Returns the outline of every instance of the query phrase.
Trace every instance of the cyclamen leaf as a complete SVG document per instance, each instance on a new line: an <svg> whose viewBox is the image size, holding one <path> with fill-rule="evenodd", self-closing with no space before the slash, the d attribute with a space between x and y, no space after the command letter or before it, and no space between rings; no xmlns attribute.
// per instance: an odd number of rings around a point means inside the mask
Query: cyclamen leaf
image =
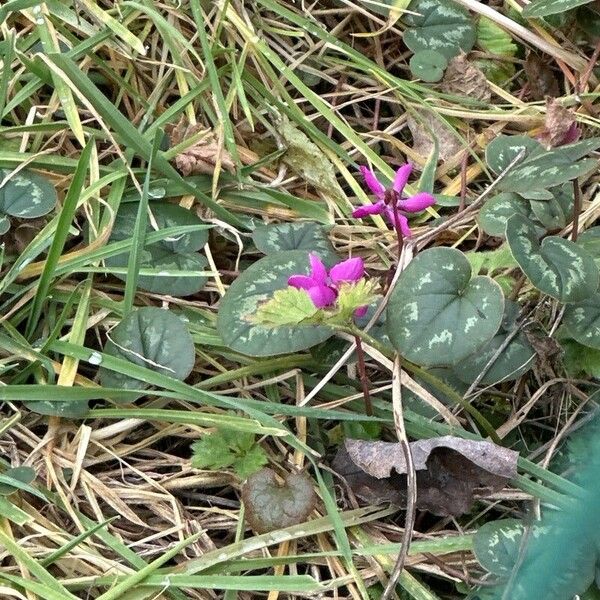
<svg viewBox="0 0 600 600"><path fill-rule="evenodd" d="M184 322L176 315L169 311L155 307L142 307L131 312L109 333L110 338L104 349L105 353L123 359L165 375L182 381L191 373L195 359L194 342ZM129 376L102 367L99 372L102 386L113 388L138 389L147 387L147 384Z"/></svg>
<svg viewBox="0 0 600 600"><path fill-rule="evenodd" d="M600 350L600 293L597 293L582 302L568 306L565 312L564 319L564 324L567 328L570 335L579 343L589 347L595 348Z"/></svg>
<svg viewBox="0 0 600 600"><path fill-rule="evenodd" d="M505 170L516 157L524 150L523 161L534 152L542 149L541 144L536 140L527 136L518 136L500 135L490 142L486 148L485 153L486 162L490 168L497 174Z"/></svg>
<svg viewBox="0 0 600 600"><path fill-rule="evenodd" d="M26 466L22 466L9 469L2 474L3 476L14 479L18 483L29 484L36 478L36 473L34 469ZM17 492L19 488L6 483L0 483L0 496L6 496Z"/></svg>
<svg viewBox="0 0 600 600"><path fill-rule="evenodd" d="M221 301L217 322L217 330L225 345L236 351L252 356L267 356L299 351L321 343L331 336L333 332L330 328L314 325L269 327L255 323L255 316L261 304L271 299L276 291L288 287L287 280L293 274L309 274L309 252L298 250L277 253L263 258L253 264L234 281Z"/></svg>
<svg viewBox="0 0 600 600"><path fill-rule="evenodd" d="M565 367L570 376L574 377L587 376L600 379L600 349L592 348L570 339L560 342L564 352L563 358Z"/></svg>
<svg viewBox="0 0 600 600"><path fill-rule="evenodd" d="M447 58L442 54L435 50L420 50L413 55L410 60L410 68L413 75L418 78L426 82L437 82L441 80L444 74L444 71L448 64Z"/></svg>
<svg viewBox="0 0 600 600"><path fill-rule="evenodd" d="M478 349L495 335L500 326L504 309L504 299L500 286L489 277L481 276L472 278L471 267L466 257L459 250L447 248L433 248L420 253L401 274L391 296L387 311L387 327L392 344L408 360L424 366L438 366L455 365Z"/></svg>
<svg viewBox="0 0 600 600"><path fill-rule="evenodd" d="M479 212L478 221L481 228L489 235L499 237L504 237L508 219L515 214L520 214L526 217L531 217L531 211L529 203L518 195L513 193L500 193L487 200ZM539 233L544 233L541 229Z"/></svg>
<svg viewBox="0 0 600 600"><path fill-rule="evenodd" d="M594 0L532 0L523 10L523 16L528 18L535 17L542 17L554 14L562 13L591 2Z"/></svg>
<svg viewBox="0 0 600 600"><path fill-rule="evenodd" d="M7 169L0 169L0 183L10 175L10 177L0 189L0 216L7 215L24 219L31 219L45 215L53 209L57 201L57 194L54 185L46 178L32 171L25 169L11 176L11 171Z"/></svg>
<svg viewBox="0 0 600 600"><path fill-rule="evenodd" d="M453 3L445 0L413 0L407 9L415 14L407 14L403 16L403 21L410 27L405 31L403 39L406 44L414 53L425 50L434 50L442 54L448 59L459 54L461 50L467 52L472 49L475 42L475 28L467 11Z"/></svg>
<svg viewBox="0 0 600 600"><path fill-rule="evenodd" d="M514 215L507 221L506 236L512 254L525 274L537 289L565 303L580 302L593 295L598 288L599 278L598 269L590 255L571 241L555 236L547 236L540 244L534 224L523 215Z"/></svg>
<svg viewBox="0 0 600 600"><path fill-rule="evenodd" d="M315 306L305 290L288 287L288 288L275 291L272 298L263 304L259 305L255 315L252 319L255 323L266 326L298 325L316 314L318 310Z"/></svg>

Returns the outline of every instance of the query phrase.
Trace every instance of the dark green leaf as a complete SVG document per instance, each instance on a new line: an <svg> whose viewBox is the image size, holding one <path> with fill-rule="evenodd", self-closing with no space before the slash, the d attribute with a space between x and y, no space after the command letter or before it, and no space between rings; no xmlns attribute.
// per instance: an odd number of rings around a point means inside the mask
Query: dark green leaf
<svg viewBox="0 0 600 600"><path fill-rule="evenodd" d="M36 472L32 467L22 466L9 469L1 474L4 476L16 480L16 482L28 485L36 478ZM6 483L0 483L0 496L6 496L11 494L17 492L19 488Z"/></svg>
<svg viewBox="0 0 600 600"><path fill-rule="evenodd" d="M580 343L593 348L600 349L600 293L597 293L580 303L569 305L566 309L564 316L564 324L567 328L571 336Z"/></svg>
<svg viewBox="0 0 600 600"><path fill-rule="evenodd" d="M426 82L437 82L441 80L448 63L447 57L435 50L422 50L415 53L410 60L410 68L413 75L418 78Z"/></svg>
<svg viewBox="0 0 600 600"><path fill-rule="evenodd" d="M528 18L539 17L561 13L571 10L579 6L587 4L594 0L532 0L523 10L523 16Z"/></svg>
<svg viewBox="0 0 600 600"><path fill-rule="evenodd" d="M45 215L53 209L57 201L57 194L53 184L46 178L34 172L24 169L10 176L8 180L0 189L0 215L7 215L24 219L31 219ZM12 172L5 169L0 169L0 183Z"/></svg>

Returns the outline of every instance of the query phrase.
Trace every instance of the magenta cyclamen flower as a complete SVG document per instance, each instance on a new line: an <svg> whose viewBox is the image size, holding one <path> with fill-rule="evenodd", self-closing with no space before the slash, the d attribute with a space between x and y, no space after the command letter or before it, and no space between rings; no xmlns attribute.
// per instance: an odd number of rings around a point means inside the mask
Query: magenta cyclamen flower
<svg viewBox="0 0 600 600"><path fill-rule="evenodd" d="M307 291L315 307L324 308L335 304L338 294L339 287L344 283L358 282L364 275L364 264L362 258L354 258L346 260L335 265L328 271L319 257L312 252L309 256L311 270L309 275L296 274L289 277L288 285ZM368 307L361 307L355 312L356 316L363 316Z"/></svg>
<svg viewBox="0 0 600 600"><path fill-rule="evenodd" d="M361 166L360 170L368 187L378 200L375 204L356 208L351 215L356 218L363 218L369 215L380 214L384 215L391 224L400 228L403 235L409 237L411 233L405 213L419 212L435 204L435 198L427 192L420 192L408 198L402 198L402 194L413 167L409 164L405 164L397 170L392 187L388 189L380 182L372 170L365 166ZM396 211L399 219L396 225Z"/></svg>

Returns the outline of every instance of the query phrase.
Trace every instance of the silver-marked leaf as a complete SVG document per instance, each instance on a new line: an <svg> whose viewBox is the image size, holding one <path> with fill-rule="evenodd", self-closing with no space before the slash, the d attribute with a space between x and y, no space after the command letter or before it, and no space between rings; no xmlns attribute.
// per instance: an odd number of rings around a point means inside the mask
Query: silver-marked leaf
<svg viewBox="0 0 600 600"><path fill-rule="evenodd" d="M0 215L0 235L3 235L9 231L10 227L10 222L9 218L5 215Z"/></svg>
<svg viewBox="0 0 600 600"><path fill-rule="evenodd" d="M571 336L578 342L582 344L593 348L600 349L600 293L597 293L582 302L568 306L565 312L563 323L567 328Z"/></svg>
<svg viewBox="0 0 600 600"><path fill-rule="evenodd" d="M40 400L38 401L32 401L24 402L24 405L30 410L35 413L49 416L53 416L70 419L80 419L85 417L89 411L88 401L58 401Z"/></svg>
<svg viewBox="0 0 600 600"><path fill-rule="evenodd" d="M505 170L516 157L524 150L523 160L533 152L542 149L541 143L527 136L519 136L499 135L486 146L485 155L486 162L492 171L498 174Z"/></svg>
<svg viewBox="0 0 600 600"><path fill-rule="evenodd" d="M138 280L138 285L141 289L154 293L182 297L197 293L205 285L206 275L190 275L205 270L207 265L207 259L198 252L208 240L208 230L201 230L179 235L145 246L141 256L140 269L159 269L157 275L141 275ZM178 226L201 225L202 221L192 212L174 204L162 202L149 204L159 230ZM113 229L110 240L114 242L131 239L135 230L138 207L136 203L127 203L120 207ZM127 268L130 253L126 252L106 259L106 266ZM149 219L147 233L155 231ZM169 275L169 272L185 272L191 274ZM126 274L115 274L121 280L126 280Z"/></svg>
<svg viewBox="0 0 600 600"><path fill-rule="evenodd" d="M499 182L499 190L523 193L538 188L549 188L559 185L586 174L598 167L598 160L583 157L600 147L600 138L591 138L583 141L547 150L543 149L535 151L525 160L518 165Z"/></svg>
<svg viewBox="0 0 600 600"><path fill-rule="evenodd" d="M485 202L479 213L478 218L479 225L488 235L500 237L504 237L507 220L515 214L520 214L526 217L532 216L529 203L518 195L513 193L501 193L494 196ZM544 232L540 228L540 233Z"/></svg>
<svg viewBox="0 0 600 600"><path fill-rule="evenodd" d="M530 199L530 203L531 209L537 220L549 231L562 229L571 221L573 210L573 193L571 184L567 184L561 188L556 188L548 200L538 200Z"/></svg>
<svg viewBox="0 0 600 600"><path fill-rule="evenodd" d="M57 201L57 195L54 185L46 178L32 171L25 169L11 176L0 189L0 215L7 215L24 219L31 219L45 215L53 209ZM12 171L5 169L0 169L0 184Z"/></svg>
<svg viewBox="0 0 600 600"><path fill-rule="evenodd" d="M497 332L501 323L504 306L504 299L500 286L487 276L472 277L471 266L466 257L458 250L449 248L433 248L420 253L401 274L390 300L387 311L387 326L391 342L405 358L422 366L436 366L455 365L489 341Z"/></svg>
<svg viewBox="0 0 600 600"><path fill-rule="evenodd" d="M170 311L154 307L142 307L131 312L108 334L109 339L104 348L105 353L176 379L182 381L191 373L195 359L194 343L186 325L179 317ZM114 388L137 389L148 387L145 383L128 375L101 367L99 373L102 386Z"/></svg>
<svg viewBox="0 0 600 600"><path fill-rule="evenodd" d="M524 17L530 18L535 17L542 17L565 12L575 8L592 2L594 0L533 0L524 8L522 13Z"/></svg>
<svg viewBox="0 0 600 600"><path fill-rule="evenodd" d="M407 14L402 17L404 22L409 28L405 30L403 39L407 47L415 53L424 50L434 50L442 54L448 59L459 54L461 50L467 52L472 49L475 42L476 34L475 28L468 12L456 4L447 0L413 0L407 9L415 14Z"/></svg>
<svg viewBox="0 0 600 600"><path fill-rule="evenodd" d="M325 228L320 224L309 222L288 223L261 225L256 227L252 234L252 238L257 248L266 255L289 250L304 250L316 253L328 266L338 260L337 256L329 239Z"/></svg>
<svg viewBox="0 0 600 600"><path fill-rule="evenodd" d="M533 360L536 354L524 333L520 332L512 338L491 365L480 380L480 385L492 385L504 381L513 381L529 370L533 364ZM512 334L517 327L516 318L518 314L518 304L507 300L505 304L505 313L500 330L491 340L473 354L464 359L454 370L454 374L462 381L468 384L474 382L499 349L505 344L508 336Z"/></svg>
<svg viewBox="0 0 600 600"><path fill-rule="evenodd" d="M561 237L549 236L539 242L535 227L532 222L522 215L514 215L507 221L506 236L512 254L525 274L537 289L565 303L580 302L593 295L598 288L599 278L598 270L591 256L574 243Z"/></svg>
<svg viewBox="0 0 600 600"><path fill-rule="evenodd" d="M437 82L441 80L444 74L444 71L448 65L448 59L442 54L435 50L422 50L415 53L410 60L410 70L414 76L426 82Z"/></svg>
<svg viewBox="0 0 600 600"><path fill-rule="evenodd" d="M267 256L254 263L234 281L221 301L217 322L217 329L225 345L241 353L252 356L268 356L294 352L314 346L322 342L332 335L332 330L326 327L309 325L290 327L268 327L254 323L252 319L260 303L270 300L275 291L287 287L287 280L293 274L309 274L309 252L301 250L291 250Z"/></svg>
<svg viewBox="0 0 600 600"><path fill-rule="evenodd" d="M600 261L600 226L596 226L585 231L580 234L577 240L577 244L588 252L596 261Z"/></svg>

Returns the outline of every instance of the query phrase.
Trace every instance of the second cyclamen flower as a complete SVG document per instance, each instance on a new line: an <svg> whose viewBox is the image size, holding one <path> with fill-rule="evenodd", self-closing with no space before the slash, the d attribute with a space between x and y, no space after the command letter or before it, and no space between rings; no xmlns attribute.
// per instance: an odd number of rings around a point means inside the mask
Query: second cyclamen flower
<svg viewBox="0 0 600 600"><path fill-rule="evenodd" d="M379 214L385 216L391 225L400 229L403 235L409 237L411 233L405 213L412 213L419 212L435 204L435 198L427 192L420 192L407 198L402 197L404 188L412 171L411 165L407 164L398 169L391 188L386 188L378 179L372 170L365 166L361 166L360 170L368 187L378 200L375 204L359 207L353 211L352 216L356 218L363 218L370 215Z"/></svg>

